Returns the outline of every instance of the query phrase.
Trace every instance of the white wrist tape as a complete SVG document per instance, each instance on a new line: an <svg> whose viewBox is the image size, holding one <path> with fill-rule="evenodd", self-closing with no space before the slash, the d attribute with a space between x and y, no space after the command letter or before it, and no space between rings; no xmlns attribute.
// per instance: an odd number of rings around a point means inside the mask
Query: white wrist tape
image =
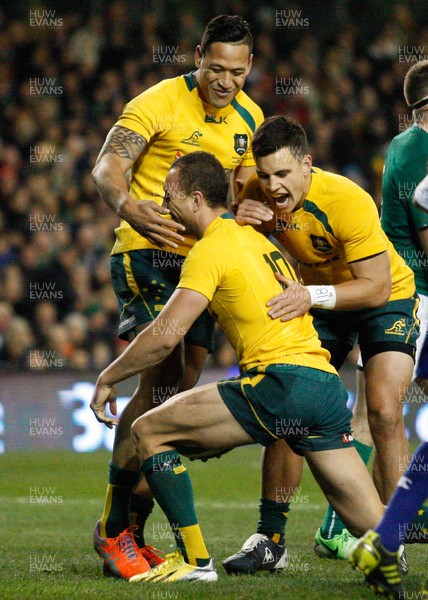
<svg viewBox="0 0 428 600"><path fill-rule="evenodd" d="M310 293L311 301L311 306L317 308L330 309L334 309L336 302L336 292L334 286L330 285L310 285L306 287Z"/></svg>

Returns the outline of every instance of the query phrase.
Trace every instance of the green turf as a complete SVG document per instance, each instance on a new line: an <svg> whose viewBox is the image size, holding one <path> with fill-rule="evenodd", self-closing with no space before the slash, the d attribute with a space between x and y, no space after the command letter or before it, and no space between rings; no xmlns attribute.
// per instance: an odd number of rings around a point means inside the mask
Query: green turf
<svg viewBox="0 0 428 600"><path fill-rule="evenodd" d="M227 576L222 569L221 560L238 549L246 538L254 532L259 494L259 448L251 447L236 450L220 459L205 463L191 462L188 466L194 483L197 506L203 533L210 551L216 558L220 580L215 584L175 584L147 587L137 584L102 578L101 561L92 549L92 530L102 508L108 458L108 453L78 454L66 451L21 453L11 452L0 457L1 502L0 507L0 598L4 600L111 599L192 600L219 599L229 600L328 599L359 600L376 596L362 584L362 575L355 572L345 563L318 559L312 552L312 537L323 516L324 500L310 473L306 468L302 486L292 507L287 536L291 566L284 574L237 577ZM422 579L426 575L428 548L414 545L407 550L411 571L405 581L409 598L420 598L419 590ZM157 509L150 518L147 530L147 541L167 552L172 541L163 515ZM36 496L47 496L46 502L37 503Z"/></svg>

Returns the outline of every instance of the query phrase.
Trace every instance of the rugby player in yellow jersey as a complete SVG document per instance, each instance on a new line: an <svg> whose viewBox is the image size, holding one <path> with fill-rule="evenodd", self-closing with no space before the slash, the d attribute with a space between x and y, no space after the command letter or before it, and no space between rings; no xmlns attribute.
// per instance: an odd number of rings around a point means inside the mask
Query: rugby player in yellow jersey
<svg viewBox="0 0 428 600"><path fill-rule="evenodd" d="M93 172L94 180L103 199L123 219L117 229L111 261L112 283L118 299L120 316L119 336L130 341L158 315L178 283L181 264L194 241L182 225L168 218L169 209L162 206L165 175L176 157L200 150L213 152L230 175L244 182L255 170L250 144L254 130L263 120L262 110L241 90L252 65L252 36L248 25L241 17L222 15L210 21L195 52L196 72L162 81L129 102L116 124L108 134ZM104 573L128 577L137 569L163 561L150 547L144 545L144 525L154 505L150 491L143 483L131 493L139 477L139 467L130 435L130 427L135 418L180 390L190 389L197 382L208 351L212 346L214 321L208 314L204 313L165 362L145 370L116 430L112 461L109 466L109 481L103 513L94 533L94 548L104 559ZM136 528L129 529L129 511L138 528L137 538L132 535ZM127 172L131 172L129 191Z"/></svg>
<svg viewBox="0 0 428 600"><path fill-rule="evenodd" d="M361 349L366 387L368 420L376 451L373 474L381 500L387 503L402 473L403 463L410 455L402 413L403 398L412 378L416 340L419 328L416 312L418 304L413 274L382 231L376 207L371 197L356 184L344 177L313 167L304 129L294 120L284 117L271 117L264 122L253 137L253 150L258 174L248 181L237 214L238 223L259 226L264 223L289 254L297 260L303 285L290 280L283 280L288 288L269 302L271 318L289 322L310 309L321 343L330 351L332 364L339 369L358 338ZM285 523L291 498L301 479L301 460L282 441L265 450L260 515L257 531L237 554L227 559L224 564L227 572L253 572L265 568L272 569L272 564L263 565L254 560L254 544L264 545L268 536L281 545L284 540ZM353 541L343 523L330 506L323 524L316 534L314 550L320 556L346 558ZM356 447L364 461L368 461L372 448L365 443L365 424L353 420L353 433Z"/></svg>
<svg viewBox="0 0 428 600"><path fill-rule="evenodd" d="M106 417L105 406L108 402L115 413L114 384L158 363L171 353L198 317L207 308L216 316L238 355L241 375L233 379L203 386L177 395L162 405L146 413L134 422L132 431L142 471L159 504L165 513L175 534L178 548L163 564L130 579L134 582L216 581L217 574L202 537L195 511L191 482L186 468L181 462L179 452L186 454L191 448L202 450L228 449L257 442L267 446L281 438L286 438L294 451L305 456L317 480L332 504L344 517L353 534L362 533L383 514L383 507L373 483L354 447L350 433L350 411L346 407L347 393L329 360L329 354L321 345L309 315L304 314L286 322L268 317L267 301L282 290L277 277L280 272L295 282L295 274L275 246L251 227L241 227L227 211L227 180L221 165L215 157L205 152L196 152L180 158L173 165L165 181L166 198L173 217L198 239L185 260L177 289L153 324L138 335L124 353L102 372L98 380L91 404L97 419L111 427L119 422L116 417Z"/></svg>

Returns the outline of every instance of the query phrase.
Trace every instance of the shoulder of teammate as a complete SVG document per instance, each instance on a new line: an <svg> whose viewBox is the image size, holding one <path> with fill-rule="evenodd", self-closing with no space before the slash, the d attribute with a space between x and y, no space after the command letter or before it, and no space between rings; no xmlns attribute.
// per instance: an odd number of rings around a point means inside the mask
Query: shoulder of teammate
<svg viewBox="0 0 428 600"><path fill-rule="evenodd" d="M372 197L356 183L346 177L319 169L315 167L312 181L307 200L314 203L314 207L308 207L311 213L313 209L332 231L334 236L343 243L362 241L377 233L383 238L377 206ZM318 182L314 177L319 177Z"/></svg>
<svg viewBox="0 0 428 600"><path fill-rule="evenodd" d="M160 97L165 97L170 98L174 96L177 92L177 87L182 76L172 78L164 79L158 82L145 90L128 102L125 106L125 108L131 106L137 106L141 103L149 99Z"/></svg>
<svg viewBox="0 0 428 600"><path fill-rule="evenodd" d="M117 126L125 127L143 136L147 141L165 125L170 127L171 116L177 101L177 96L181 77L170 78L163 80L152 86L128 102L125 106L121 115L116 123Z"/></svg>
<svg viewBox="0 0 428 600"><path fill-rule="evenodd" d="M248 112L252 119L252 122L250 119L246 119L244 114L242 115L244 119L253 131L254 134L255 129L261 125L264 120L264 116L261 108L241 89L236 96L234 101L232 104L239 113L240 106L241 107Z"/></svg>
<svg viewBox="0 0 428 600"><path fill-rule="evenodd" d="M313 167L312 180L310 189L308 193L308 199L313 201L318 205L320 209L324 209L331 211L331 215L346 213L349 208L356 207L366 207L377 212L376 204L373 199L363 188L347 177L331 172L325 171L317 167Z"/></svg>

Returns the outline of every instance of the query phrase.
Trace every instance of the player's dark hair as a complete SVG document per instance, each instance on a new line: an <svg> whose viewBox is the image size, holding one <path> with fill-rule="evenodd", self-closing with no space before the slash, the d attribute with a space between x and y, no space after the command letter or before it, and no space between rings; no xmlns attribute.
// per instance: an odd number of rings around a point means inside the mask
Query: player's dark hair
<svg viewBox="0 0 428 600"><path fill-rule="evenodd" d="M227 208L228 180L225 170L220 162L213 154L202 151L196 151L183 156L175 160L172 167L179 169L178 176L179 184L183 192L188 195L195 191L200 191L204 196L206 204L211 208L220 207Z"/></svg>
<svg viewBox="0 0 428 600"><path fill-rule="evenodd" d="M308 146L306 133L302 126L292 118L283 116L275 116L267 119L259 126L254 135L252 142L252 150L255 158L259 158L264 157L276 152L282 148L288 148L295 159L301 159L308 154Z"/></svg>
<svg viewBox="0 0 428 600"><path fill-rule="evenodd" d="M428 105L428 60L424 60L418 62L411 67L405 76L404 85L404 94L407 105L414 110L417 110L422 107Z"/></svg>
<svg viewBox="0 0 428 600"><path fill-rule="evenodd" d="M240 45L241 44L248 45L250 55L253 49L253 39L249 25L242 17L235 15L219 15L211 20L208 24L203 34L200 46L201 46L202 55L209 51L211 45L216 42L220 42Z"/></svg>

